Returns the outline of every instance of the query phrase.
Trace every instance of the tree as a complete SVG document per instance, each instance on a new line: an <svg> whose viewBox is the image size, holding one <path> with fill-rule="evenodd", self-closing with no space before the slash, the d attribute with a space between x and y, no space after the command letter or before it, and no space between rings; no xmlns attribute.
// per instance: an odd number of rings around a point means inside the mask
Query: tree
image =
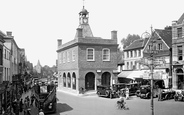
<svg viewBox="0 0 184 115"><path fill-rule="evenodd" d="M127 46L128 46L134 41L140 39L140 36L138 35L132 34L134 35L128 34L128 36L127 37L122 39L121 42L121 43L123 47L124 50Z"/></svg>

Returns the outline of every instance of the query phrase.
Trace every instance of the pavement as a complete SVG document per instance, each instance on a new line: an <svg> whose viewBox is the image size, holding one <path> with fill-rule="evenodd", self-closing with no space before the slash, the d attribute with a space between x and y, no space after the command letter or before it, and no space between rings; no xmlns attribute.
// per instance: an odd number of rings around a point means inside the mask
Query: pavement
<svg viewBox="0 0 184 115"><path fill-rule="evenodd" d="M34 104L33 105L31 108L31 115L37 115L38 113L38 111ZM21 98L23 99L23 103L25 98L25 97L29 96L30 98L31 94L31 90L27 91L29 92L23 93ZM19 113L19 115L24 115L24 112L20 112L22 113Z"/></svg>

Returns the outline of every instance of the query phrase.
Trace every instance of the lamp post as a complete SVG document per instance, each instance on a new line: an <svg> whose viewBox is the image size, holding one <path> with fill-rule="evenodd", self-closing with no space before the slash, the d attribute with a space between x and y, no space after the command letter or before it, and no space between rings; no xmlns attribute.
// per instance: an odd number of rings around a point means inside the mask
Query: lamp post
<svg viewBox="0 0 184 115"><path fill-rule="evenodd" d="M142 52L148 55L148 59L152 62L146 64L145 61L143 65L147 65L145 66L149 67L150 71L151 87L151 115L154 115L154 107L153 92L153 81L154 67L157 66L154 62L154 54L155 56L158 52L154 46L155 46L156 40L153 35L152 28L151 26L151 34L150 34L147 32L146 32L141 35L145 34L147 38L148 36L149 38L148 42L150 42L150 47L146 49L148 51Z"/></svg>

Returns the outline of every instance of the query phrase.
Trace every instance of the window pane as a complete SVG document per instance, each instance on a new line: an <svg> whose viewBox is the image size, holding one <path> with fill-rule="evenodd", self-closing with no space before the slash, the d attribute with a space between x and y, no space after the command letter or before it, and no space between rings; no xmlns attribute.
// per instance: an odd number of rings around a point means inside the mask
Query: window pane
<svg viewBox="0 0 184 115"><path fill-rule="evenodd" d="M94 52L94 49L87 49L87 60L94 60L94 54L93 56Z"/></svg>
<svg viewBox="0 0 184 115"><path fill-rule="evenodd" d="M109 49L104 49L103 52L103 59L102 57L103 61L110 61L110 53Z"/></svg>

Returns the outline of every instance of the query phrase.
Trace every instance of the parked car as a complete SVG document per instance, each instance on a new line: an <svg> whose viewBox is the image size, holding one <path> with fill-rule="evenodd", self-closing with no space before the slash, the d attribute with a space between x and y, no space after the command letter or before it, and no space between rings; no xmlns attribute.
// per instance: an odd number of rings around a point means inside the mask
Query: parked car
<svg viewBox="0 0 184 115"><path fill-rule="evenodd" d="M174 96L174 100L177 101L184 101L184 91L182 89L181 91L177 91Z"/></svg>
<svg viewBox="0 0 184 115"><path fill-rule="evenodd" d="M141 85L139 90L136 91L136 95L141 98L150 99L151 97L151 86L149 85ZM158 97L158 90L159 89L155 88L153 90L153 97Z"/></svg>
<svg viewBox="0 0 184 115"><path fill-rule="evenodd" d="M112 85L113 90L117 93L117 97L119 97L121 95L125 96L124 95L122 91L122 89L124 89L125 88L127 83L117 83Z"/></svg>
<svg viewBox="0 0 184 115"><path fill-rule="evenodd" d="M116 91L115 90L114 91L112 87L108 85L109 86L105 85L98 85L97 88L97 92L98 96L109 97L109 98L118 97L118 95Z"/></svg>
<svg viewBox="0 0 184 115"><path fill-rule="evenodd" d="M162 96L162 100L174 99L175 93L175 91L170 89L163 89Z"/></svg>
<svg viewBox="0 0 184 115"><path fill-rule="evenodd" d="M136 92L137 97L146 98L151 98L151 87L150 80L148 80L147 84L143 85L140 86L140 87ZM164 89L165 88L164 85L164 81L159 79L160 80L153 80L153 97L158 97L158 88L160 88Z"/></svg>

